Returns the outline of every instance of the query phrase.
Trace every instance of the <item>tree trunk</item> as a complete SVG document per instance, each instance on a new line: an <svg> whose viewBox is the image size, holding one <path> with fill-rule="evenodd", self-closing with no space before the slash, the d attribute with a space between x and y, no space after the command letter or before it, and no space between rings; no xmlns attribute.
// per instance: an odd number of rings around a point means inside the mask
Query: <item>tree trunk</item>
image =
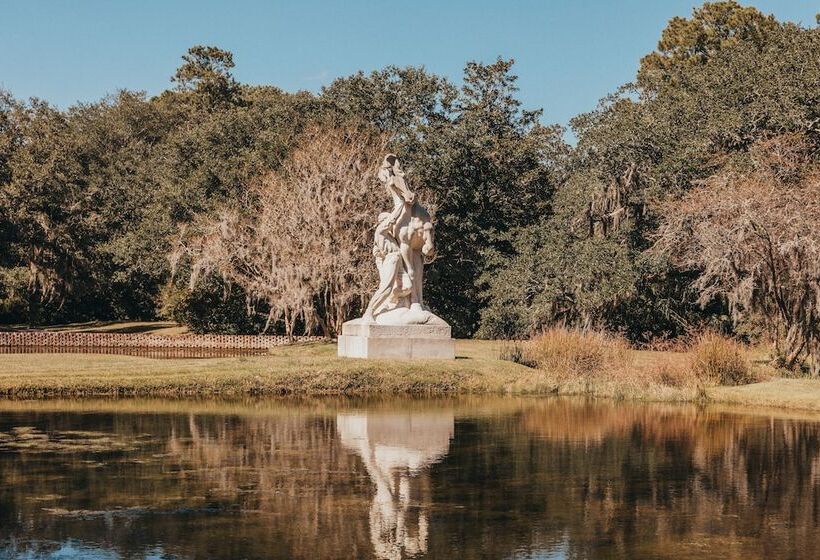
<svg viewBox="0 0 820 560"><path fill-rule="evenodd" d="M794 324L789 327L785 343L785 366L789 369L794 369L800 355L805 347L807 341L803 335L799 326Z"/></svg>

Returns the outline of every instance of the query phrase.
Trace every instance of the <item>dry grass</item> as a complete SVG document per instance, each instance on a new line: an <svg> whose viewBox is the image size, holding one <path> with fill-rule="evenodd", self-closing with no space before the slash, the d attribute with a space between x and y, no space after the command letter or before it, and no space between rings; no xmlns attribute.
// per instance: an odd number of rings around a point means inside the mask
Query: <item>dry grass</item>
<svg viewBox="0 0 820 560"><path fill-rule="evenodd" d="M696 390L700 385L690 366L690 357L688 353L652 352L648 359L642 360L642 370L647 378L663 386L686 390Z"/></svg>
<svg viewBox="0 0 820 560"><path fill-rule="evenodd" d="M504 349L501 356L538 369L547 383L555 387L556 393L571 395L591 395L625 399L678 401L691 400L693 396L647 381L647 368L635 368L636 351L630 349L629 344L620 336L599 332L551 328L530 340L513 344Z"/></svg>
<svg viewBox="0 0 820 560"><path fill-rule="evenodd" d="M622 337L606 333L553 328L526 342L509 343L501 349L500 358L535 367L541 371L548 383L556 386L556 392L563 394L581 394L628 399L674 401L708 401L707 390L712 387L750 383L760 374L752 370L749 357L750 351L734 340L712 333L704 334L686 345L677 345L674 351L640 351L631 349Z"/></svg>
<svg viewBox="0 0 820 560"><path fill-rule="evenodd" d="M564 376L610 375L614 372L628 367L631 361L631 355L628 343L621 337L599 332L572 330L557 328L551 328L529 341L526 352L532 362L540 369Z"/></svg>
<svg viewBox="0 0 820 560"><path fill-rule="evenodd" d="M706 385L715 385L730 386L747 384L753 381L750 365L744 347L736 341L716 333L707 332L698 337L691 349L691 372L698 380Z"/></svg>
<svg viewBox="0 0 820 560"><path fill-rule="evenodd" d="M718 386L733 386L751 383L761 376L761 372L755 372L751 365L751 350L734 340L716 333L705 333L691 341L687 346L680 347L678 352L646 352L655 358L642 364L646 377L654 382L665 386L698 391L702 395L706 388Z"/></svg>

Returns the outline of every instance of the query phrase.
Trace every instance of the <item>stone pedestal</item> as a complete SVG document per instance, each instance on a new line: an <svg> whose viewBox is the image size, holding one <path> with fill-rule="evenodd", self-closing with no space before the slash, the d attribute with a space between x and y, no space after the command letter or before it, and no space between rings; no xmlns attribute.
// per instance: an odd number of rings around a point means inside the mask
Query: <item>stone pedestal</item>
<svg viewBox="0 0 820 560"><path fill-rule="evenodd" d="M412 359L455 359L454 341L451 337L451 327L442 320L426 324L391 325L372 322L365 322L361 319L355 319L344 323L342 333L338 338L338 357L365 358Z"/></svg>
<svg viewBox="0 0 820 560"><path fill-rule="evenodd" d="M405 175L395 154L386 154L378 172L378 179L385 187L393 202L392 211L380 213L374 234L373 251L379 274L379 284L364 310L363 317L344 323L338 342L339 357L402 359L455 359L455 352L450 326L424 306L422 294L424 264L435 256L433 224L430 214L418 201L405 180Z"/></svg>

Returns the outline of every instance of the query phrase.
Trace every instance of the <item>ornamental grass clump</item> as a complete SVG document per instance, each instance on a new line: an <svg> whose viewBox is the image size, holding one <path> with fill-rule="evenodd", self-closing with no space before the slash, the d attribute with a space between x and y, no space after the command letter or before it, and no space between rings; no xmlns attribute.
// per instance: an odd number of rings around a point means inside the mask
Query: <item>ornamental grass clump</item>
<svg viewBox="0 0 820 560"><path fill-rule="evenodd" d="M590 375L610 376L614 373L623 372L630 363L630 349L628 343L621 337L601 332L591 331L571 330L563 328L551 328L536 336L530 341L528 351L529 358L540 369L550 373L568 376L579 377Z"/></svg>
<svg viewBox="0 0 820 560"><path fill-rule="evenodd" d="M743 346L735 340L713 332L707 332L698 337L691 348L691 368L692 372L700 383L711 385L740 385L750 383L754 381L750 366Z"/></svg>

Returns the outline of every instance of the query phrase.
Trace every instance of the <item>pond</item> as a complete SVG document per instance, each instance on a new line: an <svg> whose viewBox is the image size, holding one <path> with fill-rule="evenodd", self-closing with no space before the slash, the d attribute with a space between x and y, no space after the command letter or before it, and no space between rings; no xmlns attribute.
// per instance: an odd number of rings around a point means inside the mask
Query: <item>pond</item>
<svg viewBox="0 0 820 560"><path fill-rule="evenodd" d="M448 558L562 559L567 558L781 559L820 558L820 424L818 417L676 405L646 405L570 399L477 397L417 400L252 400L240 402L192 401L0 401L0 558L227 558Z"/></svg>

